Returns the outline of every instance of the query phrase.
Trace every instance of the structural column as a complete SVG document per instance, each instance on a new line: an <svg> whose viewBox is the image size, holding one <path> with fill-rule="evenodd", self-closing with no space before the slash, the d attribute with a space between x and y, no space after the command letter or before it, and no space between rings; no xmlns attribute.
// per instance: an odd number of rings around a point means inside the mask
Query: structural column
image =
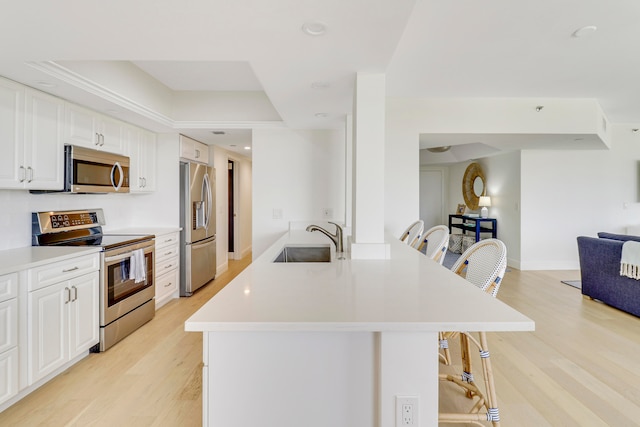
<svg viewBox="0 0 640 427"><path fill-rule="evenodd" d="M352 155L353 193L351 259L384 259L389 257L389 245L384 243L384 179L385 129L385 103L386 99L385 84L385 75L380 73L358 73L356 77L356 86L354 100Z"/></svg>

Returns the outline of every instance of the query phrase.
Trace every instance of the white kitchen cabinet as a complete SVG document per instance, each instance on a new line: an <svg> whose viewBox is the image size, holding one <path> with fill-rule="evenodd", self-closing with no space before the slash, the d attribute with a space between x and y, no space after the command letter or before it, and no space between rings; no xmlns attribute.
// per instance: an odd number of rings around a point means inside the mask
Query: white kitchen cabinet
<svg viewBox="0 0 640 427"><path fill-rule="evenodd" d="M166 234L156 235L155 246L156 244L155 253L156 261L155 265L156 279L156 310L172 299L179 297L179 232L172 232Z"/></svg>
<svg viewBox="0 0 640 427"><path fill-rule="evenodd" d="M86 351L99 342L99 273L98 268L99 254L80 257L32 269L27 272L29 278L27 302L28 322L27 334L28 338L28 364L27 381L30 386ZM95 265L95 271L86 272L89 265Z"/></svg>
<svg viewBox="0 0 640 427"><path fill-rule="evenodd" d="M66 144L75 145L120 154L124 153L123 123L88 109L67 102L65 112L65 123L64 140Z"/></svg>
<svg viewBox="0 0 640 427"><path fill-rule="evenodd" d="M63 188L63 125L64 101L56 97L23 86L5 79L0 79L0 136L0 147L3 153L0 163L0 188L50 190L58 190Z"/></svg>
<svg viewBox="0 0 640 427"><path fill-rule="evenodd" d="M199 163L208 164L209 160L209 149L207 145L186 136L180 134L180 157L185 160L197 162Z"/></svg>
<svg viewBox="0 0 640 427"><path fill-rule="evenodd" d="M19 387L18 352L18 314L17 287L18 277L17 273L11 273L6 275L0 276L0 404L15 396L18 392Z"/></svg>
<svg viewBox="0 0 640 427"><path fill-rule="evenodd" d="M128 126L125 130L125 138L128 143L128 155L130 158L130 192L137 193L152 192L156 190L156 169L157 159L156 138L154 133L138 128Z"/></svg>

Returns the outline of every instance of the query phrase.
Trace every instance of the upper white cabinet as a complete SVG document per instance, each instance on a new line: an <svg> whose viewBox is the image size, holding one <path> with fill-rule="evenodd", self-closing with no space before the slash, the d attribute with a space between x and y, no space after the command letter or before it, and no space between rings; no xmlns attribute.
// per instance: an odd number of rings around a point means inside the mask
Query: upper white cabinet
<svg viewBox="0 0 640 427"><path fill-rule="evenodd" d="M200 163L208 164L209 160L209 149L207 145L183 135L180 135L180 142L181 158L183 159Z"/></svg>
<svg viewBox="0 0 640 427"><path fill-rule="evenodd" d="M156 160L157 154L155 134L148 131L130 126L125 128L124 132L125 138L128 144L128 155L130 158L130 191L137 193L152 192L156 190Z"/></svg>
<svg viewBox="0 0 640 427"><path fill-rule="evenodd" d="M67 102L65 116L65 125L64 140L66 144L76 145L119 154L124 154L123 123L85 108Z"/></svg>
<svg viewBox="0 0 640 427"><path fill-rule="evenodd" d="M52 96L23 86L0 77L0 144L3 154L0 159L0 188L14 188L46 190L57 190L63 188L63 143L62 139L64 106L64 101Z"/></svg>

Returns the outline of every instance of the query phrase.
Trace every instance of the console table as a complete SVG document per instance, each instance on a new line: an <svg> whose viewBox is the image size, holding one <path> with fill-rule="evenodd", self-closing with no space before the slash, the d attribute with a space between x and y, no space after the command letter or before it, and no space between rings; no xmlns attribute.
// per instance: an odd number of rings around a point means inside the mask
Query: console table
<svg viewBox="0 0 640 427"><path fill-rule="evenodd" d="M481 233L491 233L491 238L497 238L497 220L493 218L470 217L470 216L454 214L450 214L448 222L449 230L451 234L454 228L463 230L463 235L468 231L475 233L475 241L479 242ZM462 222L453 222L452 219L458 219ZM487 223L492 224L489 228Z"/></svg>

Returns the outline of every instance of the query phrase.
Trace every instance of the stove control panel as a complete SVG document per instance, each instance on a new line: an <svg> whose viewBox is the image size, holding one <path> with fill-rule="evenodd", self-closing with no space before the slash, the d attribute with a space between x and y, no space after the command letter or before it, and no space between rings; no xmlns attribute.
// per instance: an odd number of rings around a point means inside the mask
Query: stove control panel
<svg viewBox="0 0 640 427"><path fill-rule="evenodd" d="M67 231L94 227L105 224L102 208L92 210L49 212L38 212L32 214L33 229L37 225L41 234L45 234L54 232Z"/></svg>

